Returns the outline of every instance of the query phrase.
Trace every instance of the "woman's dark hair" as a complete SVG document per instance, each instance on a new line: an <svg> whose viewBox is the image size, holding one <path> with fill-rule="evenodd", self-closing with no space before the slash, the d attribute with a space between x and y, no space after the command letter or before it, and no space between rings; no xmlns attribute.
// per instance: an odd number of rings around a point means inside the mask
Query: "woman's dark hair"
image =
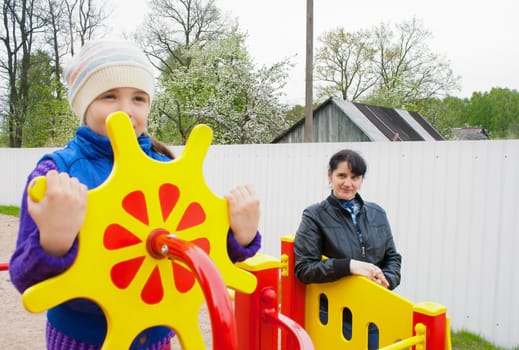
<svg viewBox="0 0 519 350"><path fill-rule="evenodd" d="M337 169L339 163L343 162L347 162L350 166L352 173L359 176L364 176L367 170L367 166L366 163L360 154L352 150L348 149L344 149L337 152L330 158L329 163L329 171L330 173Z"/></svg>

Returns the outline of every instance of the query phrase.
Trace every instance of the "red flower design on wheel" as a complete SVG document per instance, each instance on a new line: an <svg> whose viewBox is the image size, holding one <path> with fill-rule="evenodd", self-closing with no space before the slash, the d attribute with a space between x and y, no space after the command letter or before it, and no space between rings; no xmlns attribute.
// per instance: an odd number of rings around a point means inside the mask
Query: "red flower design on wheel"
<svg viewBox="0 0 519 350"><path fill-rule="evenodd" d="M117 223L112 223L105 228L103 242L106 249L115 250L139 244L146 244L146 241L123 226ZM132 282L139 272L139 270L146 258L152 258L143 254L117 263L111 267L111 281L117 288L126 289ZM145 195L142 191L134 191L126 195L122 201L122 207L127 213L149 227L149 219ZM155 304L160 302L164 295L164 288L158 265L156 265L146 280L141 292L141 300L148 304ZM173 184L165 183L159 187L159 199L163 222L165 223L173 211L180 197L180 189ZM198 202L191 202L183 213L175 231L177 232L197 226L205 222L206 216L204 209ZM195 278L191 272L183 266L174 261L171 261L174 282L177 290L182 293L189 291L195 285ZM191 241L209 254L210 250L210 244L208 238L200 238ZM150 227L150 233L157 229Z"/></svg>

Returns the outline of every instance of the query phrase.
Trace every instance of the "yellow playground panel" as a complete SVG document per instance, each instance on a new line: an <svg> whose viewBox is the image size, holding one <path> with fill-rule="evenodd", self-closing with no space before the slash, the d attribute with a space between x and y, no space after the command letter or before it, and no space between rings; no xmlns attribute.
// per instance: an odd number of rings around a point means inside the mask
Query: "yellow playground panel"
<svg viewBox="0 0 519 350"><path fill-rule="evenodd" d="M413 320L416 311L431 316L444 316L447 308L435 303L429 303L415 304L363 277L346 278L337 283L328 283L320 285L314 284L308 286L306 290L306 310L305 327L315 344L319 344L319 348L326 349L332 347L339 346L344 349L366 349L368 344L368 325L373 322L379 330L379 340L381 345L389 345L413 337ZM352 330L351 339L347 340L342 333L342 318L344 309L348 309L353 316L352 321ZM328 298L328 322L324 325L319 318L319 302L321 294ZM435 335L435 344L447 344L445 339L437 339L444 336L445 332L441 331ZM439 349L445 349L444 345Z"/></svg>
<svg viewBox="0 0 519 350"><path fill-rule="evenodd" d="M282 258L284 265L282 276L282 311L302 324L311 337L316 349L322 350L331 349L368 349L368 327L371 322L378 328L380 349L388 350L405 349L414 344L417 349L451 350L449 320L444 306L434 302L425 302L416 304L383 287L361 276L349 276L332 283L302 285L294 276L293 236L282 237ZM351 317L352 329L348 340L343 333L343 314L345 310ZM328 299L328 316L326 322L319 318L320 301L322 297Z"/></svg>
<svg viewBox="0 0 519 350"><path fill-rule="evenodd" d="M150 254L149 241L154 234L166 233L195 244L207 253L215 263L228 287L250 293L255 289L256 281L253 275L235 266L228 257L226 243L229 226L226 200L211 193L203 178L203 160L212 140L212 130L202 124L193 130L181 156L170 162L160 162L152 159L143 153L138 144L130 120L126 114L118 112L107 117L107 126L114 153L114 167L108 179L100 186L88 192L88 203L85 221L79 233L79 249L77 258L71 267L62 274L31 287L23 295L24 306L31 312L41 312L73 298L87 298L99 304L107 319L108 333L103 347L107 349L127 349L138 333L152 326L165 325L177 331L184 349L205 349L198 325L198 311L205 298L193 275L184 263ZM40 178L30 190L35 198L42 198L45 190L45 178Z"/></svg>

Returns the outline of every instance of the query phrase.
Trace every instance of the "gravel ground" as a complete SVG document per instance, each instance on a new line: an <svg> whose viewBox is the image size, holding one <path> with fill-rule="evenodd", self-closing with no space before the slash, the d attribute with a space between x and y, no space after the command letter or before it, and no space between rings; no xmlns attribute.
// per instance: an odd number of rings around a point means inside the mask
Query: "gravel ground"
<svg viewBox="0 0 519 350"><path fill-rule="evenodd" d="M10 282L8 271L0 271L0 350L45 350L45 314L32 314L25 310L22 304L20 295ZM16 217L0 214L0 263L8 262L15 246L18 226L18 220ZM212 348L211 331L210 323L206 308L203 306L200 312L199 319L200 326L206 345L207 350ZM175 338L172 342L172 350L182 349Z"/></svg>

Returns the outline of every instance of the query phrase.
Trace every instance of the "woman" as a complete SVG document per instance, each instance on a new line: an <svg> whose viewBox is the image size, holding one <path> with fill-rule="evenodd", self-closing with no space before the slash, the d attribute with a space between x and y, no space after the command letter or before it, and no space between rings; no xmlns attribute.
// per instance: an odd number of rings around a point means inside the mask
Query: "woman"
<svg viewBox="0 0 519 350"><path fill-rule="evenodd" d="M397 252L386 213L381 207L374 203L364 201L358 193L362 184L367 169L366 162L357 152L345 149L335 153L329 161L328 178L331 189L330 195L324 200L305 209L294 241L295 263L295 274L302 283L321 283L335 281L345 276L352 275L364 276L384 287L392 290L400 284L401 255ZM373 325L369 330L369 349L378 348L378 331ZM347 339L351 339L351 319L344 318L343 333ZM321 321L327 318L327 301L324 297L321 301ZM328 259L322 260L323 254Z"/></svg>

